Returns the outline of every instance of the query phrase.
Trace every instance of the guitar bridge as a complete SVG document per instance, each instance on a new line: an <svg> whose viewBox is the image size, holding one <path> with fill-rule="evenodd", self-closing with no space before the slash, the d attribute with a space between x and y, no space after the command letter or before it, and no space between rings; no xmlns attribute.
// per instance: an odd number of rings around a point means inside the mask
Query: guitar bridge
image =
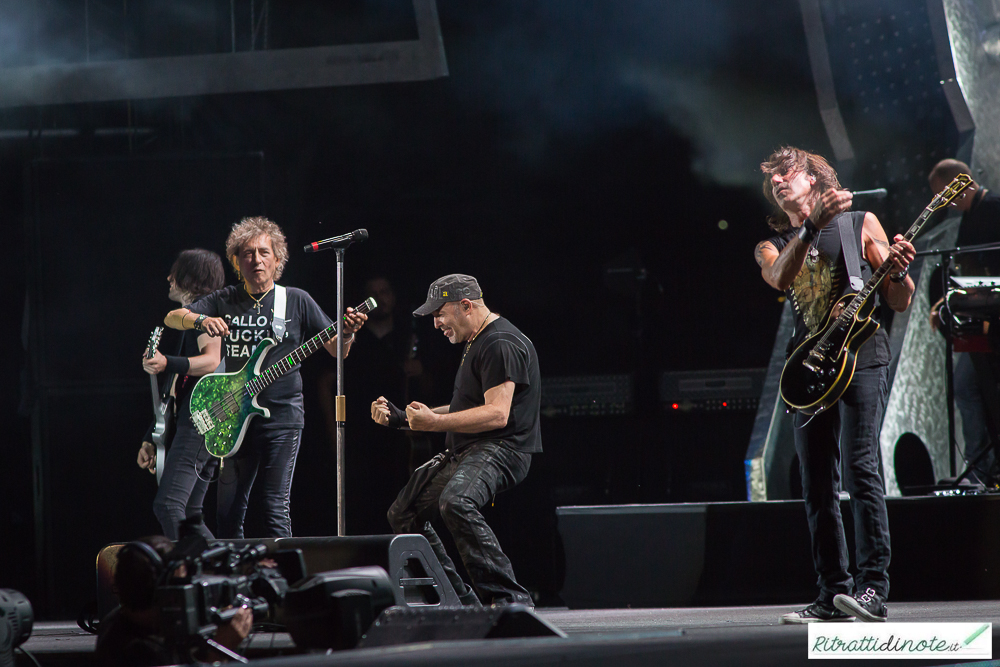
<svg viewBox="0 0 1000 667"><path fill-rule="evenodd" d="M200 410L191 414L191 419L199 435L203 435L205 434L214 428L214 422L206 410Z"/></svg>

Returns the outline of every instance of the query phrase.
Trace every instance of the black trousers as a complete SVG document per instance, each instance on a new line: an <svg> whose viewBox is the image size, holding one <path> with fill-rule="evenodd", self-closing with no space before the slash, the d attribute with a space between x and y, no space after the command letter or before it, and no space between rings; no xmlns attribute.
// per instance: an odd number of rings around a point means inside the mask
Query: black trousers
<svg viewBox="0 0 1000 667"><path fill-rule="evenodd" d="M812 554L820 590L819 601L832 605L833 596L871 587L884 598L888 598L889 584L890 541L879 447L879 434L888 392L887 367L880 366L856 371L849 387L835 406L811 419L803 414L795 414L794 441L799 459L805 505L812 542ZM840 509L841 455L845 458L843 486L849 492L855 532L857 575L856 581L850 575L845 533Z"/></svg>
<svg viewBox="0 0 1000 667"><path fill-rule="evenodd" d="M254 419L238 452L231 457L224 460L218 483L218 521L217 530L220 538L240 539L244 537L243 525L251 489L260 474L264 503L265 537L288 537L292 535L290 515L290 493L302 432L301 428L263 428L260 419Z"/></svg>
<svg viewBox="0 0 1000 667"><path fill-rule="evenodd" d="M530 466L531 455L511 449L498 441L486 441L472 445L456 454L445 452L434 457L414 472L388 512L388 519L395 533L421 533L428 539L456 591L461 595L467 590L430 521L439 515L451 534L475 590L482 602L515 602L531 604L530 595L516 580L509 560L501 549L496 537L479 511L495 495L514 486L524 479Z"/></svg>
<svg viewBox="0 0 1000 667"><path fill-rule="evenodd" d="M208 480L214 469L216 460L209 454L204 445L204 437L198 434L191 421L188 402L186 398L178 410L175 433L166 457L157 493L153 505L154 513L159 521L164 535L173 540L178 539L179 524L186 518L202 513L203 503L208 487ZM202 524L203 535L208 539L213 539L211 532Z"/></svg>

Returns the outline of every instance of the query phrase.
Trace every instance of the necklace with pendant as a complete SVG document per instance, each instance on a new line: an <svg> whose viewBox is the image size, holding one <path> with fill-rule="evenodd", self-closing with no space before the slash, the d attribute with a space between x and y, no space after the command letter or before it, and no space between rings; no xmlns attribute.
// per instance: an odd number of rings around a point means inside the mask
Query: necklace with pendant
<svg viewBox="0 0 1000 667"><path fill-rule="evenodd" d="M815 263L818 259L820 254L817 245L825 229L825 228L820 230L811 243L807 253L807 257L811 263Z"/></svg>
<svg viewBox="0 0 1000 667"><path fill-rule="evenodd" d="M262 301L273 288L273 286L267 290L262 294L260 298L254 297L254 295L249 292L245 285L246 290L251 299L255 302L254 307L258 314L261 312Z"/></svg>
<svg viewBox="0 0 1000 667"><path fill-rule="evenodd" d="M465 359L471 348L472 343L479 334L484 328L492 313L488 311L487 315L484 319L483 322L472 337L468 342L462 357L460 364L460 369L464 364Z"/></svg>

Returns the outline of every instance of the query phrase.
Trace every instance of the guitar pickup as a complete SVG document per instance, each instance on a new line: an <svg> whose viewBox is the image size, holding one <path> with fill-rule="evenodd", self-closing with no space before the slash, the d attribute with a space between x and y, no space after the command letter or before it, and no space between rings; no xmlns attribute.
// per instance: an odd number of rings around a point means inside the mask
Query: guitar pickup
<svg viewBox="0 0 1000 667"><path fill-rule="evenodd" d="M203 435L210 431L214 426L214 422L208 414L206 410L201 410L191 414L191 419L199 435Z"/></svg>
<svg viewBox="0 0 1000 667"><path fill-rule="evenodd" d="M808 361L803 361L803 366L812 371L816 373L820 373L821 372L819 367L812 364Z"/></svg>

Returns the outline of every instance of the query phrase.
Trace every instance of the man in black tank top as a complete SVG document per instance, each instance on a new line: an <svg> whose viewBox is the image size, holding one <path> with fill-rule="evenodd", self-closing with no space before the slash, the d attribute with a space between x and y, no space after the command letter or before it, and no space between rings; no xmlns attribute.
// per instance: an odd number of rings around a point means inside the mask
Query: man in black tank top
<svg viewBox="0 0 1000 667"><path fill-rule="evenodd" d="M479 510L497 494L518 484L528 473L532 454L541 452L539 417L541 385L537 356L532 342L511 323L485 306L478 282L471 276L453 273L432 283L425 304L413 312L415 316L433 315L435 325L452 343L465 346L450 405L433 408L415 401L406 406L405 413L381 395L372 405L372 418L379 424L399 428L406 422L412 430L446 432L446 450L415 470L387 513L389 522L396 533L419 533L427 537L463 604L502 604L517 603L533 606L530 595L515 579L512 566ZM430 521L439 516L447 526L474 586L470 588L462 581Z"/></svg>
<svg viewBox="0 0 1000 667"><path fill-rule="evenodd" d="M855 375L840 400L830 408L811 417L800 413L794 415L794 438L800 466L804 498L820 592L814 604L783 616L782 623L805 623L825 621L886 621L889 584L890 543L879 451L879 433L888 392L888 343L881 329L858 350ZM907 272L916 250L898 234L891 245L878 219L872 213L848 214L853 195L840 187L835 171L821 156L787 146L772 154L760 167L764 173L763 193L776 208L769 222L778 235L757 245L755 255L766 283L786 293L797 311L793 345L822 329L839 297L851 291L837 224L847 215L856 240L863 277L889 258L893 263L889 279L881 283L879 295L895 312L907 309L915 287ZM856 534L856 577L851 578L839 498L841 483L841 454L846 459L844 486L849 493Z"/></svg>

